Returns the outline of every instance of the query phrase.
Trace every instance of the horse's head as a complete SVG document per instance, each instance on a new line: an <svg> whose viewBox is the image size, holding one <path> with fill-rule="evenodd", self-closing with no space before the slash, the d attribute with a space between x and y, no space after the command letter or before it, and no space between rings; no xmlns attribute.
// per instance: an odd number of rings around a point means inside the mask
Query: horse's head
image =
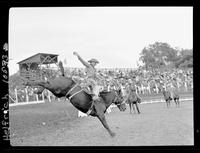
<svg viewBox="0 0 200 153"><path fill-rule="evenodd" d="M117 104L117 108L118 107L120 111L125 111L126 110L126 106L123 96L121 89L117 90L115 90L115 98L113 102L116 106Z"/></svg>

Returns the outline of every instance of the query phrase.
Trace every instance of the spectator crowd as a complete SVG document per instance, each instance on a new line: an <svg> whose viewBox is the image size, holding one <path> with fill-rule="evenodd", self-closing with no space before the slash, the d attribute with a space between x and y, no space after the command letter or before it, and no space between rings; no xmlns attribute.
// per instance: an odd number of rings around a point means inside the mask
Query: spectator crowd
<svg viewBox="0 0 200 153"><path fill-rule="evenodd" d="M160 92L159 85L160 84L164 85L165 88L174 88L178 90L183 92L192 91L193 89L193 69L158 69L154 69L146 70L142 68L140 68L135 70L133 69L97 69L98 73L101 77L102 78L99 82L99 84L102 88L102 90L104 90L108 91L112 89L126 89L127 86L130 85L135 87L137 93L140 94L146 95L151 94L157 94ZM81 83L84 82L85 76L86 76L85 71L84 69L76 68L66 68L65 71L65 76L70 77L71 77L76 81ZM29 87L28 89L18 89L17 92L17 96L19 101L24 101L20 99L27 99L26 93L27 95L28 93L29 99L35 99L37 99L36 98L33 93L33 89ZM53 78L59 76L59 70L55 71L55 70L50 73L51 75L46 77L49 78ZM47 100L49 100L48 96L54 99L58 99L49 92L44 91L46 92L43 93ZM9 94L13 97L15 97L15 96L14 92L13 94ZM12 98L15 99L17 98Z"/></svg>
<svg viewBox="0 0 200 153"><path fill-rule="evenodd" d="M163 84L166 89L169 88L175 88L180 91L185 91L192 90L193 88L193 69L175 69L177 68L169 69L154 69L146 70L142 68L140 68L136 70L132 69L98 69L98 74L103 78L99 83L104 89L109 91L111 89L121 87L119 88L124 88L128 85L130 85L135 86L136 90L137 93L142 94L152 94L153 92L158 93L159 91L159 84ZM78 69L71 69L67 71L66 72L66 76L68 76L74 78L74 80L78 80L83 81L86 75L84 69L80 69L76 68Z"/></svg>

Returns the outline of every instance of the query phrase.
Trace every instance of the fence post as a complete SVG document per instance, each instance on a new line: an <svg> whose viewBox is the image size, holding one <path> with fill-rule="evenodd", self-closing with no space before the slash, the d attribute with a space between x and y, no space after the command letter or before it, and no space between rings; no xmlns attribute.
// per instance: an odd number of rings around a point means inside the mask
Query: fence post
<svg viewBox="0 0 200 153"><path fill-rule="evenodd" d="M167 84L165 82L164 85L165 90L167 90Z"/></svg>
<svg viewBox="0 0 200 153"><path fill-rule="evenodd" d="M158 95L159 90L157 84L155 84L156 88L156 92Z"/></svg>
<svg viewBox="0 0 200 153"><path fill-rule="evenodd" d="M38 94L36 94L36 100L39 101Z"/></svg>
<svg viewBox="0 0 200 153"><path fill-rule="evenodd" d="M144 89L142 84L141 86L141 91L143 95L144 93Z"/></svg>
<svg viewBox="0 0 200 153"><path fill-rule="evenodd" d="M136 85L135 86L136 92L138 95L138 89Z"/></svg>
<svg viewBox="0 0 200 153"><path fill-rule="evenodd" d="M193 83L192 81L190 85L192 90L193 90Z"/></svg>
<svg viewBox="0 0 200 153"><path fill-rule="evenodd" d="M48 96L49 102L51 102L50 91L48 89Z"/></svg>
<svg viewBox="0 0 200 153"><path fill-rule="evenodd" d="M177 82L178 90L179 92L180 90L180 86L179 82Z"/></svg>
<svg viewBox="0 0 200 153"><path fill-rule="evenodd" d="M184 82L185 87L185 91L188 91L187 84L187 82Z"/></svg>
<svg viewBox="0 0 200 153"><path fill-rule="evenodd" d="M149 94L151 94L151 89L149 84L148 82L148 86Z"/></svg>
<svg viewBox="0 0 200 153"><path fill-rule="evenodd" d="M15 93L16 99L16 103L18 103L18 98L17 93L17 89L15 87Z"/></svg>
<svg viewBox="0 0 200 153"><path fill-rule="evenodd" d="M42 99L44 102L44 92L42 92Z"/></svg>
<svg viewBox="0 0 200 153"><path fill-rule="evenodd" d="M26 101L29 102L28 92L27 91L27 86L25 89L26 97Z"/></svg>

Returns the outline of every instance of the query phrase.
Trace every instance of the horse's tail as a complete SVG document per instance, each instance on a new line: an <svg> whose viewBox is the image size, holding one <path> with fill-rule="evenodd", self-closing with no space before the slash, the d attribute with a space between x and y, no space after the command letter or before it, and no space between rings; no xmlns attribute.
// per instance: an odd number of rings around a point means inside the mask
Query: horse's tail
<svg viewBox="0 0 200 153"><path fill-rule="evenodd" d="M63 63L60 61L59 64L59 66L61 73L62 76L65 76L64 71Z"/></svg>

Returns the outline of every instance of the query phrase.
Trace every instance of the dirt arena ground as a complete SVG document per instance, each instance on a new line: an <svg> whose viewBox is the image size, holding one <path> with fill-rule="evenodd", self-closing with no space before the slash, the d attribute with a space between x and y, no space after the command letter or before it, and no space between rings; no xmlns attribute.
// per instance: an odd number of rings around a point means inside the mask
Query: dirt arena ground
<svg viewBox="0 0 200 153"><path fill-rule="evenodd" d="M14 106L9 108L10 130L11 137L10 140L11 146L157 146L192 145L194 144L193 123L193 101L187 101L181 102L181 108L176 108L173 102L171 108L166 108L166 103L140 104L141 114L130 114L128 106L125 112L120 112L118 108L112 108L112 112L105 116L110 127L116 134L115 138L111 138L108 133L98 119L93 117L89 117L77 118L77 111L70 103L66 102L54 102L50 103L34 104L23 106Z"/></svg>

